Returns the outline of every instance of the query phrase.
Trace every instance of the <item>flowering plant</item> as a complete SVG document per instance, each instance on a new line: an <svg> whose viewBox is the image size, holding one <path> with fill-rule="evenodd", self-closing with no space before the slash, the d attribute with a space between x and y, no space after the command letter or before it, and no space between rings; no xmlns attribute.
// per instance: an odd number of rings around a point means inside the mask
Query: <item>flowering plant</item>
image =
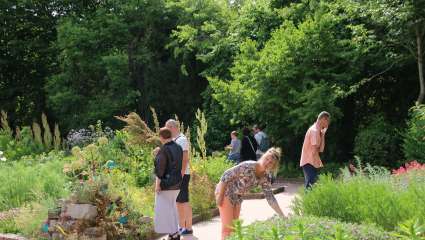
<svg viewBox="0 0 425 240"><path fill-rule="evenodd" d="M413 162L409 162L397 169L393 169L392 172L393 175L399 175L404 174L410 171L419 170L425 170L425 164L422 164L416 161L411 161Z"/></svg>
<svg viewBox="0 0 425 240"><path fill-rule="evenodd" d="M6 157L4 155L3 151L0 151L0 161L3 162L7 161Z"/></svg>
<svg viewBox="0 0 425 240"><path fill-rule="evenodd" d="M103 138L112 139L114 135L114 131L110 128L106 126L103 130L99 124L95 127L91 126L87 129L84 128L77 130L72 129L68 134L66 138L66 144L69 149L71 149L75 146L83 147L95 142L100 138L105 139Z"/></svg>

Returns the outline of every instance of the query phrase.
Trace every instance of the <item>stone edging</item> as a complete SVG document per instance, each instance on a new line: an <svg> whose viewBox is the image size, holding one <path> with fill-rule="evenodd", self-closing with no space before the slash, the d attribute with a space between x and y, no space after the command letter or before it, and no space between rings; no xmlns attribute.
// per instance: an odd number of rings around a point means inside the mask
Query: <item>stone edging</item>
<svg viewBox="0 0 425 240"><path fill-rule="evenodd" d="M27 240L27 239L21 236L20 236L13 234L0 234L0 240Z"/></svg>

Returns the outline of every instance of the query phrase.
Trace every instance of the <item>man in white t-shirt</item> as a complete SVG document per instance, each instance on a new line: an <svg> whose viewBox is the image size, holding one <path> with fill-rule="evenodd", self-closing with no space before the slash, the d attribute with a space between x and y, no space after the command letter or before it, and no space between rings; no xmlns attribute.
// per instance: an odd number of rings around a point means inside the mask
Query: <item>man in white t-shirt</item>
<svg viewBox="0 0 425 240"><path fill-rule="evenodd" d="M254 125L253 128L254 133L254 137L256 140L259 147L258 147L256 152L257 160L265 153L259 149L262 143L263 140L264 142L266 138L267 140L267 136L258 125Z"/></svg>
<svg viewBox="0 0 425 240"><path fill-rule="evenodd" d="M180 234L184 235L193 234L192 225L192 210L191 206L189 202L189 189L190 173L189 152L190 144L185 135L181 133L178 122L173 119L169 119L164 126L171 130L173 140L182 148L183 152L182 172L181 172L183 179L181 185L179 194L176 200L179 217Z"/></svg>

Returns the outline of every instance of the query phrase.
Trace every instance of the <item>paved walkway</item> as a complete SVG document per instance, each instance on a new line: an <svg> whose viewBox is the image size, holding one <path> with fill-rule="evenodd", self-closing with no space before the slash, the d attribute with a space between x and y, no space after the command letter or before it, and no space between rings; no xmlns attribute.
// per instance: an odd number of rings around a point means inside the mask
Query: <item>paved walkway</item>
<svg viewBox="0 0 425 240"><path fill-rule="evenodd" d="M266 220L273 216L275 213L271 207L267 203L265 199L259 200L244 200L242 204L241 213L240 219L242 219L244 225L248 225L256 221L261 221ZM207 221L198 223L193 226L194 234L193 236L186 236L182 239L187 240L220 240L221 225L219 216ZM288 183L284 183L285 188L285 192L281 193L275 195L276 199L286 215L291 212L290 206L293 198L295 197L297 193L299 188L302 187L302 183Z"/></svg>

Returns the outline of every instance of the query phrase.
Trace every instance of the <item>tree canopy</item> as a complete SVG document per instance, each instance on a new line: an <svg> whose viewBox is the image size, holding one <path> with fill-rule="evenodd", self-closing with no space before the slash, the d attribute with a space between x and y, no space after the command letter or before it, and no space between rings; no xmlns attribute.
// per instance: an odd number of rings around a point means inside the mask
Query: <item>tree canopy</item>
<svg viewBox="0 0 425 240"><path fill-rule="evenodd" d="M274 144L282 146L289 160L297 161L305 131L314 121L319 111L326 110L333 114L326 157L335 161L345 161L353 157L355 147L363 130L376 132L384 126L392 126L395 132L405 126L409 108L418 103L423 103L425 92L423 65L425 26L425 0L394 1L388 0L264 0L246 1L210 0L149 0L35 1L15 0L0 2L0 15L2 30L0 50L0 107L8 112L14 126L29 124L43 112L60 124L62 131L86 126L100 120L113 127L120 126L113 116L135 111L152 123L149 107L155 107L161 122L177 114L185 123L191 124L198 108L203 109L209 122L207 144L210 150L221 150L227 143L230 131L257 123L265 127ZM388 161L396 161L399 156L395 153ZM372 126L379 117L379 126Z"/></svg>

